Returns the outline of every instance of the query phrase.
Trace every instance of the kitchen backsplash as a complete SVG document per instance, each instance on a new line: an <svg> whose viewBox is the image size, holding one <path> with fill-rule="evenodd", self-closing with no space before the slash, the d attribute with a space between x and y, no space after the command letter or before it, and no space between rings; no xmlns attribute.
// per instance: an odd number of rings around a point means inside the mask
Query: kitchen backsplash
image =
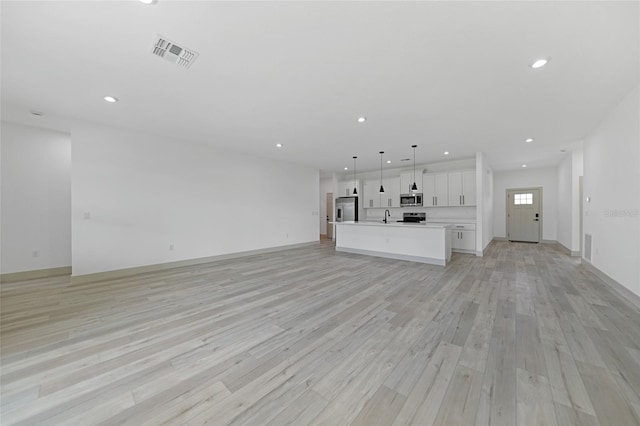
<svg viewBox="0 0 640 426"><path fill-rule="evenodd" d="M428 208L422 207L390 208L389 209L392 218L395 220L401 219L404 212L425 212L426 214L427 220L436 219L457 219L476 220L476 206L472 207L432 207ZM383 218L385 209L363 209L364 213L363 216L365 220L375 220Z"/></svg>

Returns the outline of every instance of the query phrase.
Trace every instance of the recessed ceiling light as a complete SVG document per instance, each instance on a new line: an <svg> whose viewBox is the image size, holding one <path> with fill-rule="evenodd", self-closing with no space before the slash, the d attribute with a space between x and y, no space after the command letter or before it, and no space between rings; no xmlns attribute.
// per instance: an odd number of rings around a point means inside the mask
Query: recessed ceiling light
<svg viewBox="0 0 640 426"><path fill-rule="evenodd" d="M116 98L112 96L105 96L104 99L105 101L110 103L114 103L118 102L118 98Z"/></svg>
<svg viewBox="0 0 640 426"><path fill-rule="evenodd" d="M277 143L276 146L277 148L281 148L284 146L280 143Z"/></svg>
<svg viewBox="0 0 640 426"><path fill-rule="evenodd" d="M391 160L387 160L387 164L390 164L392 161Z"/></svg>
<svg viewBox="0 0 640 426"><path fill-rule="evenodd" d="M344 170L348 170L348 167L344 167Z"/></svg>
<svg viewBox="0 0 640 426"><path fill-rule="evenodd" d="M533 142L533 139L532 138L528 138L524 141L527 143L529 143Z"/></svg>
<svg viewBox="0 0 640 426"><path fill-rule="evenodd" d="M367 120L366 117L359 117L357 121L360 123L364 123Z"/></svg>
<svg viewBox="0 0 640 426"><path fill-rule="evenodd" d="M445 151L444 154L445 155L449 155L449 151Z"/></svg>
<svg viewBox="0 0 640 426"><path fill-rule="evenodd" d="M535 61L530 67L536 69L542 67L548 63L548 59L546 59L542 58Z"/></svg>
<svg viewBox="0 0 640 426"><path fill-rule="evenodd" d="M142 3L147 4L152 4L156 1L154 0L138 0Z"/></svg>
<svg viewBox="0 0 640 426"><path fill-rule="evenodd" d="M523 164L522 167L525 168L528 166L525 164Z"/></svg>

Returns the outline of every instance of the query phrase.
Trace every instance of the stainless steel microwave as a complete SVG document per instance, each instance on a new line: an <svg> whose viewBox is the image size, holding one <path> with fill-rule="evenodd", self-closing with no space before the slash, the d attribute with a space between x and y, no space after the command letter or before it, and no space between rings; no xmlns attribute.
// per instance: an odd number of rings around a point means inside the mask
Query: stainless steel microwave
<svg viewBox="0 0 640 426"><path fill-rule="evenodd" d="M400 197L400 203L401 207L419 206L423 206L423 193L413 193L411 194L402 194Z"/></svg>

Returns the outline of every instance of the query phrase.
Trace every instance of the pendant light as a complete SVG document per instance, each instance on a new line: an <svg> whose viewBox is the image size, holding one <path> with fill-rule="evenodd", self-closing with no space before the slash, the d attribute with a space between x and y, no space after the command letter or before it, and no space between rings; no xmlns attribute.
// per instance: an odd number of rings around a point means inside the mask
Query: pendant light
<svg viewBox="0 0 640 426"><path fill-rule="evenodd" d="M385 191L384 192L383 182L382 171L383 157L384 151L381 151L379 152L381 157L380 162L380 186L379 193L383 194Z"/></svg>
<svg viewBox="0 0 640 426"><path fill-rule="evenodd" d="M356 171L356 162L357 156L353 156L354 166L354 184L353 195L358 195L357 190Z"/></svg>
<svg viewBox="0 0 640 426"><path fill-rule="evenodd" d="M414 181L411 187L411 191L413 192L417 192L418 190L415 177L415 152L417 145L412 145L413 151L413 155L414 159L413 163L413 181Z"/></svg>

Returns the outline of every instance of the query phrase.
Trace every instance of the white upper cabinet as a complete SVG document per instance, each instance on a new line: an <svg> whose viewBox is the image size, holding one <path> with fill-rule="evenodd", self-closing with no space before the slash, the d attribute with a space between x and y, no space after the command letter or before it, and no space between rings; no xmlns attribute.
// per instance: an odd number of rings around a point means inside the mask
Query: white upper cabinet
<svg viewBox="0 0 640 426"><path fill-rule="evenodd" d="M379 191L380 187L380 179L374 179L365 181L363 190L364 196L363 208L383 208L400 207L400 177L383 178L383 184L385 191L382 195Z"/></svg>
<svg viewBox="0 0 640 426"><path fill-rule="evenodd" d="M380 203L382 208L400 207L400 177L393 177L384 179L384 185L385 193L380 195Z"/></svg>
<svg viewBox="0 0 640 426"><path fill-rule="evenodd" d="M360 194L359 181L357 180L356 179L355 184L358 188L358 194L354 195L353 192L354 186L354 182L352 179L351 181L347 181L339 182L339 187L337 197L359 196Z"/></svg>
<svg viewBox="0 0 640 426"><path fill-rule="evenodd" d="M449 201L450 206L476 206L476 177L475 170L470 170L466 171L448 173Z"/></svg>
<svg viewBox="0 0 640 426"><path fill-rule="evenodd" d="M412 194L411 187L414 182L414 175L413 171L409 172L405 172L400 175L400 194ZM416 170L415 177L415 182L418 188L417 193L423 193L423 181L422 183L423 174L422 170Z"/></svg>
<svg viewBox="0 0 640 426"><path fill-rule="evenodd" d="M423 206L428 207L443 207L449 205L448 198L448 173L442 173L434 174L430 173L428 174L424 174L422 178L423 188Z"/></svg>
<svg viewBox="0 0 640 426"><path fill-rule="evenodd" d="M381 208L381 199L379 191L380 180L366 180L363 187L364 199L363 206L365 209L370 208Z"/></svg>

